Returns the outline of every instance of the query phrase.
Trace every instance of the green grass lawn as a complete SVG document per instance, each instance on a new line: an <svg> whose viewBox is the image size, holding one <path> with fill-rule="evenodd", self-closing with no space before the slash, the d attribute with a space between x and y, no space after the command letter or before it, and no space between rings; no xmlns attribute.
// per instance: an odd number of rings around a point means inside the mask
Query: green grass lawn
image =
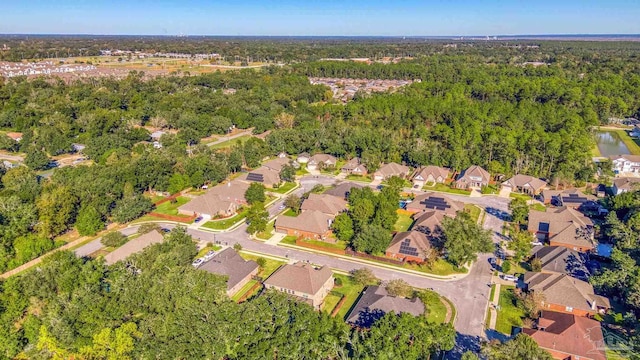
<svg viewBox="0 0 640 360"><path fill-rule="evenodd" d="M497 185L491 185L490 183L490 185L482 187L481 189L481 193L486 195L493 194L498 194L499 192L499 186Z"/></svg>
<svg viewBox="0 0 640 360"><path fill-rule="evenodd" d="M394 230L399 232L402 231L407 231L411 226L413 222L413 220L408 214L400 213L399 211L398 215L398 219L395 224L394 226Z"/></svg>
<svg viewBox="0 0 640 360"><path fill-rule="evenodd" d="M256 234L256 237L263 240L267 240L271 238L274 234L275 228L274 230L274 226L275 222L269 222L265 230Z"/></svg>
<svg viewBox="0 0 640 360"><path fill-rule="evenodd" d="M241 212L230 218L225 219L221 220L215 220L209 221L202 225L203 227L216 230L223 230L227 229L239 221L240 221L246 217L248 209L243 209Z"/></svg>
<svg viewBox="0 0 640 360"><path fill-rule="evenodd" d="M489 301L492 301L494 297L495 293L495 288L496 288L495 284L492 284L489 298Z"/></svg>
<svg viewBox="0 0 640 360"><path fill-rule="evenodd" d="M161 204L157 205L154 211L161 214L172 215L174 216L177 215L179 216L178 211L178 207L179 207L189 202L191 199L187 197L180 196L176 198L175 204L170 201L165 202ZM188 218L189 216L184 215Z"/></svg>
<svg viewBox="0 0 640 360"><path fill-rule="evenodd" d="M208 251L212 250L217 251L221 249L222 247L217 245L213 245L213 243L211 246L207 246L199 251L196 257L197 258L204 256Z"/></svg>
<svg viewBox="0 0 640 360"><path fill-rule="evenodd" d="M510 198L521 198L528 201L532 199L532 197L526 194L521 193L511 192L509 195Z"/></svg>
<svg viewBox="0 0 640 360"><path fill-rule="evenodd" d="M445 260L439 257L431 266L424 265L412 264L407 263L403 264L403 267L414 270L441 276L449 275L454 274L466 273L467 269L463 267L457 268L453 265Z"/></svg>
<svg viewBox="0 0 640 360"><path fill-rule="evenodd" d="M434 291L425 290L419 292L419 297L423 302L425 304L426 310L425 314L429 322L434 323L440 324L444 323L446 318L447 310L445 306L440 299L440 296Z"/></svg>
<svg viewBox="0 0 640 360"><path fill-rule="evenodd" d="M499 307L497 314L496 330L502 333L511 335L512 327L522 326L522 317L524 317L524 311L516 307L516 298L514 292L515 286L506 286L502 285L500 290Z"/></svg>
<svg viewBox="0 0 640 360"><path fill-rule="evenodd" d="M252 137L251 135L243 135L243 136L222 142L211 146L210 148L213 149L217 149L228 148L240 142L244 143L246 140Z"/></svg>
<svg viewBox="0 0 640 360"><path fill-rule="evenodd" d="M337 312L336 317L340 319L344 319L358 298L360 294L364 288L364 286L360 284L355 282L351 276L349 276L338 274L334 274L334 278L340 278L342 281L342 287L334 287L333 292L338 293L344 295L346 299L338 313ZM333 306L328 312L329 313L333 310Z"/></svg>
<svg viewBox="0 0 640 360"><path fill-rule="evenodd" d="M346 179L349 180L364 182L369 182L373 181L368 177L366 176L354 175L348 175L347 174Z"/></svg>
<svg viewBox="0 0 640 360"><path fill-rule="evenodd" d="M255 280L251 280L246 284L231 297L231 299L235 302L239 301L243 296L244 295L256 285L259 282ZM259 287L253 291L254 292L255 292L259 291Z"/></svg>
<svg viewBox="0 0 640 360"><path fill-rule="evenodd" d="M297 237L292 235L290 235L285 237L279 242L282 243L291 245L295 245Z"/></svg>
<svg viewBox="0 0 640 360"><path fill-rule="evenodd" d="M285 183L276 189L270 190L272 191L280 194L284 194L290 191L296 187L298 185L294 182L287 182Z"/></svg>
<svg viewBox="0 0 640 360"><path fill-rule="evenodd" d="M259 271L258 275L264 279L268 277L274 272L281 266L286 263L285 262L264 257L266 263L264 268ZM260 256L245 253L240 250L240 256L246 260L252 260L256 261Z"/></svg>
<svg viewBox="0 0 640 360"><path fill-rule="evenodd" d="M329 314L333 311L340 300L341 300L342 296L336 295L332 290L325 298L321 310L326 313Z"/></svg>
<svg viewBox="0 0 640 360"><path fill-rule="evenodd" d="M465 211L469 213L472 219L477 223L479 219L481 213L481 209L477 206L472 204L465 204L464 209Z"/></svg>
<svg viewBox="0 0 640 360"><path fill-rule="evenodd" d="M296 217L300 214L296 214L291 208L288 208L287 210L282 213L282 215L292 217Z"/></svg>
<svg viewBox="0 0 640 360"><path fill-rule="evenodd" d="M531 205L530 204L530 209L537 210L537 211L546 212L546 207L543 205L539 203L535 203Z"/></svg>
<svg viewBox="0 0 640 360"><path fill-rule="evenodd" d="M445 184L439 183L437 183L433 186L426 186L422 189L425 191L438 191L451 193L455 194L466 195L470 195L471 192L466 190L460 189L451 188L451 187Z"/></svg>
<svg viewBox="0 0 640 360"><path fill-rule="evenodd" d="M305 167L300 166L302 167L301 168L296 170L296 176L303 176L309 174L309 173L306 169L306 165L305 163Z"/></svg>
<svg viewBox="0 0 640 360"><path fill-rule="evenodd" d="M342 250L346 249L347 245L347 242L338 240L337 239L335 243L331 243L317 240L309 239L304 239L303 241L310 244L315 246L324 247L330 249L337 249ZM295 245L295 240L294 243Z"/></svg>

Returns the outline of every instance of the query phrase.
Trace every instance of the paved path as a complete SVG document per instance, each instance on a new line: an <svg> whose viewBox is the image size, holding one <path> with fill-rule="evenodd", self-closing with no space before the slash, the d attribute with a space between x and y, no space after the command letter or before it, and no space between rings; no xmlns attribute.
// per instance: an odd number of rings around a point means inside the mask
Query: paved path
<svg viewBox="0 0 640 360"><path fill-rule="evenodd" d="M228 136L224 136L217 140L206 144L208 146L212 146L228 141L244 136L249 135L253 134L252 133L252 132L248 130L246 131L241 132Z"/></svg>
<svg viewBox="0 0 640 360"><path fill-rule="evenodd" d="M488 327L490 329L495 330L496 325L497 321L497 307L499 304L499 300L501 284L499 283L495 283L495 287L493 299L491 301L490 311L491 313L491 319L490 323Z"/></svg>

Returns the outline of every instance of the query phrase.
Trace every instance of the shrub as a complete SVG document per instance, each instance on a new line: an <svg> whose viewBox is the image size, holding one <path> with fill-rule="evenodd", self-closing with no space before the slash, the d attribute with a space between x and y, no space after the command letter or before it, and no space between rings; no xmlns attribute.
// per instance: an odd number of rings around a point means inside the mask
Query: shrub
<svg viewBox="0 0 640 360"><path fill-rule="evenodd" d="M104 246L111 247L118 247L124 244L128 241L128 238L124 235L119 232L115 231L107 234L102 237L101 242Z"/></svg>

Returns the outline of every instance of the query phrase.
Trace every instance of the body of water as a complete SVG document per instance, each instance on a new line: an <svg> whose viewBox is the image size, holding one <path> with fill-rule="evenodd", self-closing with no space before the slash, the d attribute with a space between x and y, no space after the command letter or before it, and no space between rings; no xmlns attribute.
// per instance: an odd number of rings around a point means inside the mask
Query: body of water
<svg viewBox="0 0 640 360"><path fill-rule="evenodd" d="M606 131L596 132L596 139L598 148L600 152L603 157L608 157L614 155L619 155L630 154L629 150L617 133L613 132Z"/></svg>

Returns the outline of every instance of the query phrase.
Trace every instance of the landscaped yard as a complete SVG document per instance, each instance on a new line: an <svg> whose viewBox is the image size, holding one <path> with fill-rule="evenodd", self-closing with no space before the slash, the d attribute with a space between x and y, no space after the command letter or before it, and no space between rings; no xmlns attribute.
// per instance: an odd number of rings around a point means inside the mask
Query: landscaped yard
<svg viewBox="0 0 640 360"><path fill-rule="evenodd" d="M161 204L157 205L153 211L157 213L169 215L174 215L172 216L178 215L178 207L179 207L189 202L191 199L187 197L180 196L176 198L176 202L174 203L171 201L167 201ZM186 218L190 216L184 215Z"/></svg>
<svg viewBox="0 0 640 360"><path fill-rule="evenodd" d="M407 263L403 264L403 267L414 270L432 274L437 275L447 275L465 273L468 271L465 267L457 268L453 265L445 260L441 258L439 258L430 266L414 264Z"/></svg>
<svg viewBox="0 0 640 360"><path fill-rule="evenodd" d="M466 190L460 189L451 188L451 187L445 184L439 183L437 183L433 186L426 186L422 189L425 191L435 191L446 192L455 194L466 195L470 195L471 192Z"/></svg>
<svg viewBox="0 0 640 360"><path fill-rule="evenodd" d="M306 169L306 167L301 167L301 168L296 170L296 176L303 176L309 174L309 173Z"/></svg>
<svg viewBox="0 0 640 360"><path fill-rule="evenodd" d="M342 250L346 249L347 245L347 242L338 240L334 243L327 242L323 241L308 239L303 239L304 242L315 246L328 248L329 249L337 249ZM294 243L295 245L295 240Z"/></svg>
<svg viewBox="0 0 640 360"><path fill-rule="evenodd" d="M478 222L481 213L481 209L477 206L472 204L465 204L464 206L464 210L469 213L472 219L476 222Z"/></svg>
<svg viewBox="0 0 640 360"><path fill-rule="evenodd" d="M298 185L294 182L287 182L285 183L276 189L270 190L272 191L280 194L284 194L290 191L296 187Z"/></svg>
<svg viewBox="0 0 640 360"><path fill-rule="evenodd" d="M336 317L340 319L344 319L358 298L364 287L364 286L360 284L355 282L351 276L344 275L340 274L334 274L334 278L340 278L342 282L342 286L338 287L334 287L333 292L338 293L344 295L346 299L342 306L336 315ZM334 309L335 305L329 309L329 306L326 306L327 312L329 313Z"/></svg>
<svg viewBox="0 0 640 360"><path fill-rule="evenodd" d="M370 182L372 181L371 178L365 176L355 175L347 175L346 178L348 180L364 182Z"/></svg>
<svg viewBox="0 0 640 360"><path fill-rule="evenodd" d="M413 219L409 215L404 212L400 211L397 211L398 215L398 219L395 224L394 226L394 230L399 232L403 231L407 231L413 223Z"/></svg>
<svg viewBox="0 0 640 360"><path fill-rule="evenodd" d="M199 251L196 257L197 258L204 256L207 252L211 250L215 251L219 251L222 247L218 245L214 245L212 244L211 246L207 246Z"/></svg>
<svg viewBox="0 0 640 360"><path fill-rule="evenodd" d="M266 261L265 265L263 269L259 271L258 276L262 277L263 279L267 278L281 266L286 263L283 261L276 260L264 257L265 261ZM261 256L258 256L240 251L240 256L246 260L252 260L256 261Z"/></svg>
<svg viewBox="0 0 640 360"><path fill-rule="evenodd" d="M297 237L292 235L289 235L285 237L279 242L282 243L291 245L295 245Z"/></svg>
<svg viewBox="0 0 640 360"><path fill-rule="evenodd" d="M426 316L428 321L434 323L440 324L445 322L447 313L447 308L442 302L439 295L433 291L426 290L420 292L419 297L424 302L426 309Z"/></svg>
<svg viewBox="0 0 640 360"><path fill-rule="evenodd" d="M227 229L238 222L244 219L247 215L248 209L243 209L241 212L232 217L220 220L215 220L209 221L202 225L203 227L216 230L223 230Z"/></svg>
<svg viewBox="0 0 640 360"><path fill-rule="evenodd" d="M274 234L274 226L275 222L271 222L267 223L267 227L266 227L265 231L259 232L256 235L256 237L263 240L267 240L271 238Z"/></svg>
<svg viewBox="0 0 640 360"><path fill-rule="evenodd" d="M524 317L524 311L516 307L516 298L514 292L515 286L506 286L502 285L500 290L499 307L497 311L497 315L496 330L502 333L511 335L512 327L522 326L522 317Z"/></svg>
<svg viewBox="0 0 640 360"><path fill-rule="evenodd" d="M290 208L289 208L284 212L283 211L282 215L292 217L297 217L298 215Z"/></svg>
<svg viewBox="0 0 640 360"><path fill-rule="evenodd" d="M530 204L530 209L537 210L537 211L546 212L546 207L543 205L539 203L535 203L531 205Z"/></svg>
<svg viewBox="0 0 640 360"><path fill-rule="evenodd" d="M509 195L510 198L521 198L528 201L532 199L532 197L526 194L521 193L511 192Z"/></svg>

